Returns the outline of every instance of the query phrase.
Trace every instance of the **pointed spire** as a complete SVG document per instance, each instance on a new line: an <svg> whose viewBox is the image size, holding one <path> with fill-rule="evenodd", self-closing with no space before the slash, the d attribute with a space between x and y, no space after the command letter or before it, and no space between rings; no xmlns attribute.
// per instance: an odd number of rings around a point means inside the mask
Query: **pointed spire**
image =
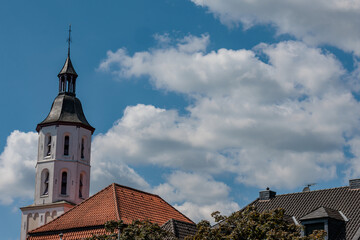
<svg viewBox="0 0 360 240"><path fill-rule="evenodd" d="M68 43L68 53L67 58L63 67L59 73L58 75L59 81L59 94L67 93L72 95L75 96L75 89L77 76L78 76L72 64L70 57L70 53L71 33L71 25L69 25L69 37L67 41Z"/></svg>
<svg viewBox="0 0 360 240"><path fill-rule="evenodd" d="M63 74L70 74L78 76L72 64L70 57L70 52L71 34L71 23L69 26L69 36L67 40L68 44L68 53L66 61L62 69L58 75L59 76Z"/></svg>
<svg viewBox="0 0 360 240"><path fill-rule="evenodd" d="M63 74L70 74L78 76L72 64L70 57L68 56L64 65L62 69L58 75L59 76Z"/></svg>
<svg viewBox="0 0 360 240"><path fill-rule="evenodd" d="M70 50L71 36L71 23L69 26L69 37L67 41L68 41L68 58L70 58Z"/></svg>

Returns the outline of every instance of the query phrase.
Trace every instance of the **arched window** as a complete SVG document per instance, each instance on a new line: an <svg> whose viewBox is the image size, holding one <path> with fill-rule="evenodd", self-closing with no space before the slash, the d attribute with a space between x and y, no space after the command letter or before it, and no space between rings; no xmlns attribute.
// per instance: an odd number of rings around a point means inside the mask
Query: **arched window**
<svg viewBox="0 0 360 240"><path fill-rule="evenodd" d="M65 136L64 141L64 155L67 156L69 155L69 136Z"/></svg>
<svg viewBox="0 0 360 240"><path fill-rule="evenodd" d="M65 82L65 78L62 76L60 79L61 84L60 82L61 86L60 87L60 92L65 92L66 87Z"/></svg>
<svg viewBox="0 0 360 240"><path fill-rule="evenodd" d="M49 171L46 169L45 168L42 172L41 177L41 195L48 195L49 187Z"/></svg>
<svg viewBox="0 0 360 240"><path fill-rule="evenodd" d="M83 198L83 174L80 174L79 187L79 198Z"/></svg>
<svg viewBox="0 0 360 240"><path fill-rule="evenodd" d="M48 135L47 138L47 147L46 145L47 149L47 154L45 155L50 156L51 154L51 142L52 138L51 140L51 135Z"/></svg>
<svg viewBox="0 0 360 240"><path fill-rule="evenodd" d="M62 195L66 195L67 193L67 172L63 171L65 172L62 172L61 185L61 193Z"/></svg>
<svg viewBox="0 0 360 240"><path fill-rule="evenodd" d="M84 156L85 142L84 136L81 141L81 157L83 160Z"/></svg>
<svg viewBox="0 0 360 240"><path fill-rule="evenodd" d="M47 170L45 177L44 184L44 188L43 195L47 195L48 194L49 186L49 173Z"/></svg>

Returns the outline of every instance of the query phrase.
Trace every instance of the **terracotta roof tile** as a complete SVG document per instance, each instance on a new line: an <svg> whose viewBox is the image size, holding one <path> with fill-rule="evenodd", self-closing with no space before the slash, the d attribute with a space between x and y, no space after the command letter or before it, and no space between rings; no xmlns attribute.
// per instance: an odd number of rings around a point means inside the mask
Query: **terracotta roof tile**
<svg viewBox="0 0 360 240"><path fill-rule="evenodd" d="M77 228L102 225L107 221L116 219L115 206L113 198L113 191L112 184L104 189L81 203L47 224L31 231L35 233L37 232L52 231L60 230L64 229Z"/></svg>
<svg viewBox="0 0 360 240"><path fill-rule="evenodd" d="M146 219L158 224L161 226L169 220L173 219L189 223L194 224L192 221L158 196L138 190L116 184L112 184L81 203L47 224L31 231L29 234L34 236L40 234L48 236L52 232L56 231L57 232L66 230L86 228L93 226L101 226L106 222L110 220L117 220L122 219L124 223L128 224L137 219L144 220ZM47 238L35 238L38 239L49 239Z"/></svg>
<svg viewBox="0 0 360 240"><path fill-rule="evenodd" d="M162 225L172 218L178 220L186 222L193 223L193 222L174 208L169 204L165 202L162 198L156 195L151 194L139 191L134 191L134 189L123 187L117 187L116 192L119 210L120 218L126 223L131 223L135 219L147 219L157 224Z"/></svg>
<svg viewBox="0 0 360 240"><path fill-rule="evenodd" d="M104 228L100 228L98 229L82 230L76 231L72 231L63 233L63 239L66 240L79 240L94 236L95 235L102 235L106 233L105 229ZM50 233L49 235L43 236L44 235L32 236L28 237L28 240L59 240L59 233Z"/></svg>

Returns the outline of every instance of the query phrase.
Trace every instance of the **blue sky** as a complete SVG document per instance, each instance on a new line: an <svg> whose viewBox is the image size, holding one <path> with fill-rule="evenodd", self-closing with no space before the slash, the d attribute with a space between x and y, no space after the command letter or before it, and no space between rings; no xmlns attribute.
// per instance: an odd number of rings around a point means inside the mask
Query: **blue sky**
<svg viewBox="0 0 360 240"><path fill-rule="evenodd" d="M347 0L287 1L198 0L68 1L2 1L0 9L0 53L1 84L0 107L2 111L0 130L0 229L3 239L19 239L20 233L21 206L32 204L37 149L36 124L45 118L57 93L57 76L66 58L68 24L72 25L71 59L78 74L77 95L81 100L87 120L96 128L93 138L91 192L95 193L113 182L157 193L195 221L206 218L216 209L226 214L236 210L258 197L259 191L268 186L279 193L301 191L305 184L316 182L312 190L346 185L349 178L360 177L360 131L359 76L360 2Z"/></svg>

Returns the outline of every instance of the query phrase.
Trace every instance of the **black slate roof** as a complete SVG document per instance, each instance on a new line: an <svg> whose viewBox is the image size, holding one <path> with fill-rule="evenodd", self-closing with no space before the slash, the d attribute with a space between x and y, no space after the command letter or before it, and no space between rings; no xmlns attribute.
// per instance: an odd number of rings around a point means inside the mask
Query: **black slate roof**
<svg viewBox="0 0 360 240"><path fill-rule="evenodd" d="M331 218L336 219L342 221L344 221L344 219L339 212L339 211L325 207L321 207L300 218L301 221L305 220L309 220L323 218Z"/></svg>
<svg viewBox="0 0 360 240"><path fill-rule="evenodd" d="M42 127L56 124L69 125L74 125L86 128L93 132L96 129L92 127L88 122L83 112L82 106L80 100L71 94L65 93L60 93L55 99L52 105L50 112L44 121L38 124L36 130L39 132Z"/></svg>
<svg viewBox="0 0 360 240"><path fill-rule="evenodd" d="M162 225L162 228L167 231L174 233L175 237L176 237L180 240L183 240L186 236L195 235L197 230L196 225L191 223L186 222L173 219L171 219L166 222L166 223Z"/></svg>
<svg viewBox="0 0 360 240"><path fill-rule="evenodd" d="M346 223L346 239L358 239L357 232L360 228L360 189L351 189L348 187L337 187L339 188L326 189L307 192L292 193L290 194L277 195L273 198L269 200L256 200L249 205L255 205L260 212L267 210L270 210L278 208L283 208L286 215L294 216L297 221L301 222L301 219L314 212L326 214L332 218L338 219L341 217L334 212L340 211L345 215L348 220Z"/></svg>
<svg viewBox="0 0 360 240"><path fill-rule="evenodd" d="M72 64L70 57L68 56L62 69L58 75L58 76L64 74L70 74L78 76Z"/></svg>

